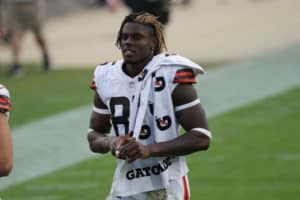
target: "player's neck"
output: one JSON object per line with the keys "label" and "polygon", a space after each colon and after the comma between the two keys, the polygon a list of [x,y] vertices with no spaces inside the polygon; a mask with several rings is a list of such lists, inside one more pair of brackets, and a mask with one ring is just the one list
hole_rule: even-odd
{"label": "player's neck", "polygon": [[122,67],[124,72],[129,76],[132,77],[134,77],[141,73],[142,71],[145,67],[150,61],[152,58],[153,57],[146,59],[144,61],[136,63],[131,63],[125,62]]}

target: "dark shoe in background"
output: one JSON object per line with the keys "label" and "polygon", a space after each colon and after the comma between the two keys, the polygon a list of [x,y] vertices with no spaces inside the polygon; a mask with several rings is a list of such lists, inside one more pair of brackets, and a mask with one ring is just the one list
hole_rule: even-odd
{"label": "dark shoe in background", "polygon": [[42,66],[44,71],[47,72],[49,72],[51,70],[51,66],[50,62],[49,57],[48,55],[44,55],[43,58]]}
{"label": "dark shoe in background", "polygon": [[19,77],[23,75],[23,71],[21,65],[19,64],[14,64],[12,65],[11,66],[11,67],[8,72],[8,75],[12,77]]}

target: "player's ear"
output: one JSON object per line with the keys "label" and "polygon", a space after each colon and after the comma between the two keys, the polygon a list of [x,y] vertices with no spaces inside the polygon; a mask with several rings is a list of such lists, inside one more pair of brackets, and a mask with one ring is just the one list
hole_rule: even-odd
{"label": "player's ear", "polygon": [[157,46],[158,42],[157,39],[154,37],[152,37],[150,46],[151,48],[151,49],[155,50],[158,45]]}

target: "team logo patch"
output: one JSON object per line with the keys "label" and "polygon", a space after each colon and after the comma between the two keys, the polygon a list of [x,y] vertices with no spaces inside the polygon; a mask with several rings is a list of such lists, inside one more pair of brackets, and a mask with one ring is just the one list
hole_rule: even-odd
{"label": "team logo patch", "polygon": [[156,121],[156,123],[157,127],[161,130],[165,130],[169,128],[171,126],[172,122],[170,116],[165,116],[161,118],[157,118]]}
{"label": "team logo patch", "polygon": [[165,87],[165,81],[163,77],[156,77],[154,83],[155,91],[162,91]]}
{"label": "team logo patch", "polygon": [[140,132],[139,139],[145,139],[149,138],[149,137],[151,134],[151,130],[149,126],[145,125],[143,125]]}

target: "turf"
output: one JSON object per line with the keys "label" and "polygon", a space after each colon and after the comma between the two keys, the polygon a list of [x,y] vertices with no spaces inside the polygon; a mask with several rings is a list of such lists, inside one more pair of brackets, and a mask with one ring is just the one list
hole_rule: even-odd
{"label": "turf", "polygon": [[93,69],[90,68],[73,70],[55,70],[49,73],[42,73],[37,65],[33,64],[28,64],[24,66],[25,72],[24,76],[15,78],[8,78],[5,73],[0,74],[0,82],[8,87],[10,91],[13,109],[11,113],[10,122],[11,126],[14,127],[18,126],[58,113],[87,104],[92,102],[92,98],[93,92],[88,88],[93,75]]}
{"label": "turf", "polygon": [[[191,187],[192,199],[235,199],[239,200],[262,199],[266,200],[297,199],[300,195],[299,188],[300,176],[298,172],[300,167],[300,151],[298,147],[299,133],[300,102],[296,100],[300,98],[300,87],[277,96],[271,97],[213,118],[208,120],[214,136],[210,151],[194,154],[188,157],[189,164],[191,171],[189,175]],[[12,200],[19,199],[86,199],[104,199],[110,188],[115,162],[109,154],[105,156],[84,161],[75,165],[11,187],[1,193],[1,197]]]}
{"label": "turf", "polygon": [[[78,69],[64,69],[54,70],[49,73],[45,73],[41,72],[40,68],[37,64],[27,63],[24,66],[24,75],[20,77],[14,78],[8,77],[6,73],[2,73],[8,70],[7,66],[0,70],[0,83],[6,85],[10,91],[13,108],[10,119],[10,124],[13,128],[48,116],[66,111],[84,105],[91,104],[92,102],[93,93],[89,88],[89,86],[93,76],[94,68],[89,67]],[[204,65],[206,69],[216,68],[219,63],[208,63]]]}
{"label": "turf", "polygon": [[214,134],[214,139],[209,152],[201,155],[194,154],[188,158],[192,169],[190,176],[192,188],[192,193],[195,198],[203,197],[203,199],[263,199],[265,200],[298,199],[300,195],[299,187],[300,175],[298,172],[300,167],[300,152],[298,142],[300,138],[299,133],[300,102],[294,100],[300,98],[300,87],[278,96],[269,98],[252,105],[239,109],[233,111],[217,117],[210,120],[210,125]]}

